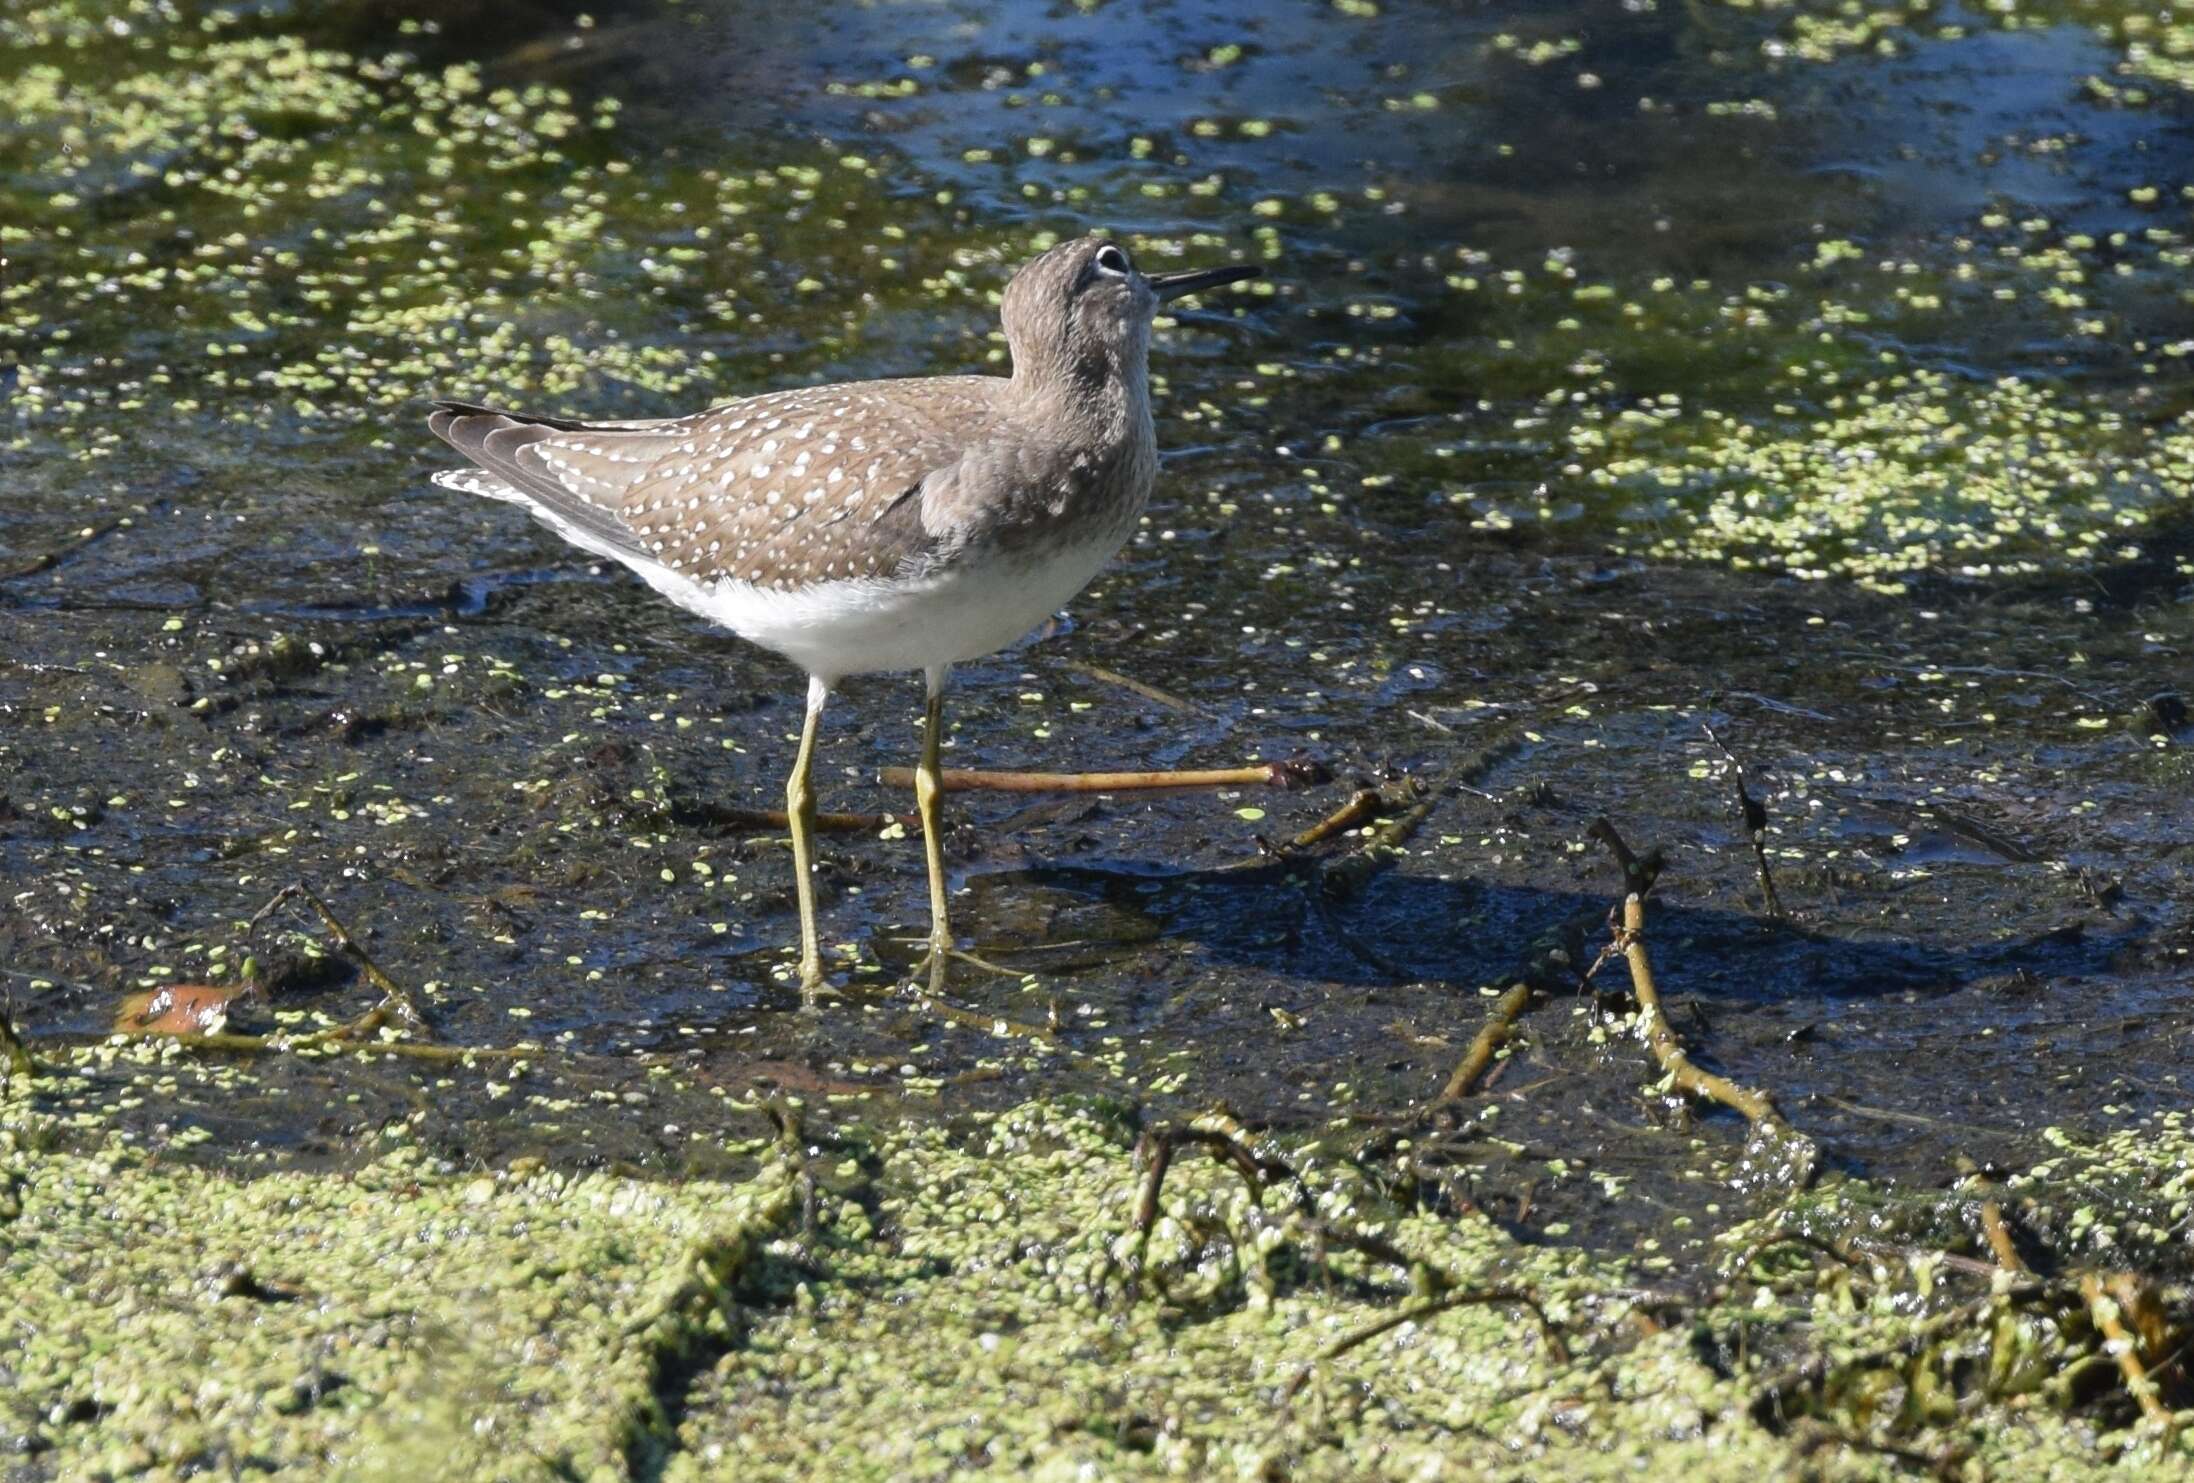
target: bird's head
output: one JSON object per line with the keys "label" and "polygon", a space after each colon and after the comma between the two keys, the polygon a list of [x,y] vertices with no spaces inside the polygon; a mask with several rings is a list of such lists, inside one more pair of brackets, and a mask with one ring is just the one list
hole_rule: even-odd
{"label": "bird's head", "polygon": [[1104,383],[1142,377],[1145,370],[1150,327],[1159,305],[1198,292],[1262,275],[1260,267],[1242,265],[1145,275],[1119,243],[1101,237],[1084,237],[1058,245],[1021,267],[1003,295],[1002,316],[1017,381],[1092,389]]}

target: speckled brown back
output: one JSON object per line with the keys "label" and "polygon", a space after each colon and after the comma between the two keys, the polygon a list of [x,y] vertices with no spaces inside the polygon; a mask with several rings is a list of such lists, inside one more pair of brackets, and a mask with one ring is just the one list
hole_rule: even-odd
{"label": "speckled brown back", "polygon": [[926,524],[920,491],[925,479],[946,474],[971,451],[1011,441],[1000,403],[1009,382],[999,377],[956,376],[840,384],[763,394],[685,417],[655,421],[589,423],[506,413],[461,403],[441,403],[429,428],[552,517],[634,561],[654,563],[701,584],[727,577],[782,590],[843,578],[888,577],[967,538],[934,510]]}

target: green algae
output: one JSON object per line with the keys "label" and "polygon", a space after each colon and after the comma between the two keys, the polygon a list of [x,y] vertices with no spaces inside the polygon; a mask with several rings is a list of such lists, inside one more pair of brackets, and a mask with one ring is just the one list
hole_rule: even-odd
{"label": "green algae", "polygon": [[[2039,572],[2050,559],[2096,562],[2139,560],[2142,529],[2194,499],[2194,416],[2152,430],[2130,425],[2111,400],[2074,399],[2008,377],[1979,390],[1924,371],[1861,384],[1826,398],[1820,417],[1783,428],[1706,413],[1692,420],[1659,408],[1571,434],[1572,446],[1589,449],[1591,483],[1635,495],[1637,524],[1660,533],[1635,548],[1664,560],[1713,555],[1741,567],[1764,564],[1802,578],[1848,577],[1878,591],[1902,592],[1910,575],[1931,571],[1969,580]],[[1666,531],[1666,514],[1681,505],[1692,518],[1684,530]]]}
{"label": "green algae", "polygon": [[[1824,1478],[1894,1477],[1899,1453],[1948,1457],[1952,1476],[2092,1476],[2114,1463],[2185,1455],[2127,1420],[2124,1398],[2094,1371],[2098,1339],[2073,1310],[2023,1285],[1964,1276],[1944,1265],[1965,1200],[1835,1181],[1722,1231],[1723,1274],[1648,1271],[1622,1258],[1515,1241],[1484,1217],[1397,1206],[1365,1168],[1298,1139],[1257,1145],[1294,1171],[1258,1193],[1222,1161],[1183,1156],[1171,1166],[1147,1243],[1133,1229],[1141,1175],[1115,1115],[1086,1107],[1025,1103],[951,1131],[934,1124],[807,1129],[804,1156],[753,1142],[745,1177],[678,1181],[452,1165],[389,1129],[378,1154],[352,1171],[236,1175],[161,1158],[57,1107],[96,1063],[69,1056],[0,1104],[0,1180],[5,1180],[0,1427],[31,1476],[167,1476],[240,1466],[321,1476],[614,1477],[941,1477],[976,1468],[1021,1476],[1419,1477],[1429,1470],[1609,1478],[1679,1468],[1767,1476],[1809,1457]],[[2007,1181],[2004,1198],[2068,1262],[2194,1271],[2184,1217],[2194,1145],[2174,1114],[2094,1143],[2059,1134],[2057,1156]],[[1526,1294],[1543,1310],[1546,1334],[1510,1299],[1409,1313],[1442,1291]],[[1871,1255],[1853,1266],[1815,1251],[1857,1239]]]}
{"label": "green algae", "polygon": [[2109,78],[2091,76],[2087,86],[2100,100],[2134,106],[2152,102],[2159,94],[2194,90],[2194,8],[2184,0],[1996,0],[1970,9],[1929,0],[1906,0],[1900,4],[1869,3],[1865,0],[1721,0],[1732,10],[1777,17],[1784,29],[1760,46],[1769,58],[1825,63],[1853,54],[1894,55],[1922,38],[1954,42],[1980,31],[2030,31],[2062,26],[2081,27],[2116,53]]}
{"label": "green algae", "polygon": [[786,1227],[794,1204],[786,1177],[765,1169],[745,1184],[670,1186],[604,1176],[469,1170],[428,1155],[391,1128],[382,1155],[344,1175],[281,1173],[236,1178],[153,1156],[84,1120],[34,1110],[56,1082],[87,1074],[75,1058],[29,1086],[11,1089],[0,1126],[0,1172],[14,1193],[0,1254],[1,1431],[20,1468],[80,1479],[249,1469],[327,1476],[622,1477],[625,1450],[650,1427],[658,1375],[719,1322],[718,1307],[768,1235]]}

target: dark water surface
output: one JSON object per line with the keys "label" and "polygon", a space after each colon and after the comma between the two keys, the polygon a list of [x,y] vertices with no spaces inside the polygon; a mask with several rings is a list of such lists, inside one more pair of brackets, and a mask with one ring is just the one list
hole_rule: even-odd
{"label": "dark water surface", "polygon": [[[1704,1060],[1768,1089],[1841,1166],[1925,1182],[2033,1147],[2038,1130],[2177,1105],[2194,992],[2187,756],[2194,455],[2189,220],[2194,95],[2116,7],[2028,7],[2017,26],[1941,8],[1875,31],[1823,7],[1121,4],[634,5],[452,8],[424,31],[389,4],[256,7],[117,31],[93,6],[8,20],[17,122],[0,126],[0,397],[0,995],[32,1038],[98,1034],[131,989],[266,970],[272,994],[240,1027],[354,1015],[370,987],[309,962],[310,921],[243,928],[280,885],[308,879],[459,1045],[543,1044],[531,1095],[389,1065],[264,1058],[235,1102],[145,1111],[149,1138],[205,1125],[213,1152],[350,1159],[399,1116],[460,1152],[703,1165],[717,1097],[773,1089],[957,1111],[1043,1092],[1098,1092],[1298,1128],[1431,1095],[1533,943],[1614,899],[1619,878],[1585,830],[1601,815],[1669,860],[1649,929],[1679,1030]],[[1338,774],[1315,792],[956,800],[950,850],[960,931],[1027,980],[967,974],[955,992],[981,1014],[1060,1024],[1061,1053],[943,1022],[892,988],[926,908],[918,840],[838,835],[824,847],[824,922],[846,1003],[812,1016],[784,980],[795,930],[784,842],[726,812],[777,805],[800,705],[795,676],[497,508],[434,491],[421,398],[444,391],[580,413],[644,415],[810,379],[999,368],[993,295],[1036,246],[1096,226],[1127,236],[1148,261],[1263,261],[1267,285],[1215,298],[1157,337],[1166,471],[1145,532],[1052,633],[961,673],[948,762],[962,767],[1161,768],[1310,755]],[[1524,1232],[1628,1242],[1704,1200],[1647,1061],[1585,992],[1539,1008],[1489,1095],[1506,1146],[1465,1181]],[[1367,871],[1258,858],[1362,786],[1408,775],[1440,789],[1406,853]],[[874,777],[914,751],[915,682],[870,679],[833,712],[819,767],[829,809],[904,808]],[[1727,769],[1703,722],[1751,767],[1787,921],[1768,917]],[[1622,1175],[1625,1194],[1538,1185],[1549,1152]]]}

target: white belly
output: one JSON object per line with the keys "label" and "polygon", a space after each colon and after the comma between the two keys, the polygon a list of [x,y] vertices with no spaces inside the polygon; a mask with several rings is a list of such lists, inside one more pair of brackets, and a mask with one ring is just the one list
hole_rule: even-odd
{"label": "white belly", "polygon": [[791,593],[726,579],[705,587],[673,576],[678,591],[642,571],[666,596],[784,657],[830,684],[847,675],[912,670],[935,674],[948,665],[992,653],[1031,631],[1078,593],[1116,551],[1126,533],[1106,531],[1096,539],[1027,559],[994,557],[957,562],[915,585],[863,579],[822,583]]}
{"label": "white belly", "polygon": [[965,556],[916,584],[850,578],[783,592],[732,579],[702,583],[625,548],[602,541],[493,475],[465,469],[436,474],[437,484],[523,505],[573,545],[626,566],[669,600],[785,657],[830,685],[847,675],[914,670],[934,675],[950,664],[990,654],[1028,633],[1075,596],[1122,545],[1133,526],[1133,512],[1124,512],[1118,524],[1095,526],[1084,540],[1025,556]]}

